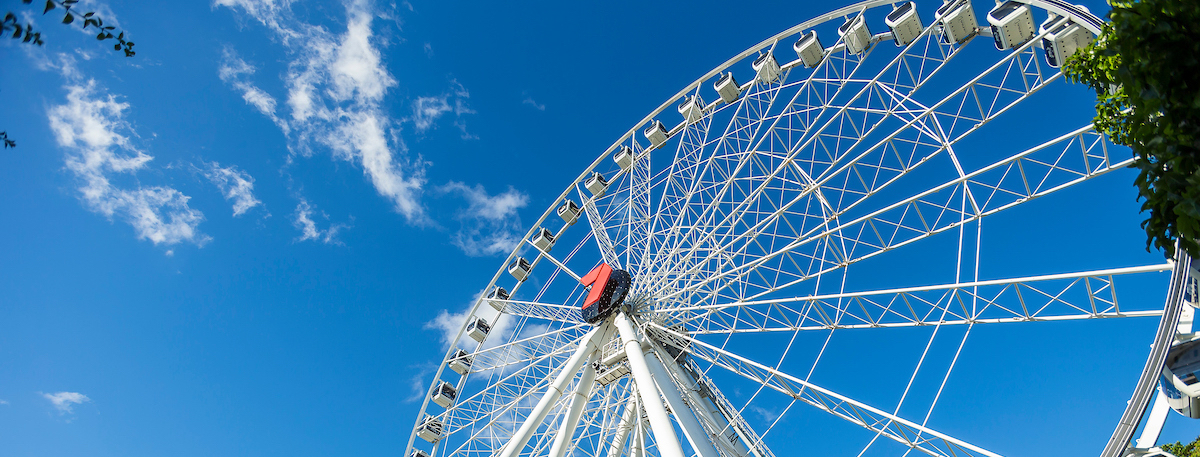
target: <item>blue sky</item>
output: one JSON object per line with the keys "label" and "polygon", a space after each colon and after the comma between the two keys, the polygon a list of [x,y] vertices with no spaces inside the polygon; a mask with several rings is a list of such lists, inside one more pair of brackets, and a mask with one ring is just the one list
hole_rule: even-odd
{"label": "blue sky", "polygon": [[[279,0],[143,3],[114,0],[79,3],[129,33],[138,55],[127,59],[82,32],[56,23],[15,0],[4,6],[35,22],[47,45],[37,48],[6,40],[1,45],[0,96],[5,101],[0,128],[19,144],[0,156],[0,260],[0,454],[13,456],[396,455],[402,452],[423,391],[445,348],[443,326],[471,302],[527,228],[584,167],[637,121],[698,76],[756,42],[842,3],[798,2],[737,6],[718,2],[565,4],[560,2],[487,3],[404,1],[290,2]],[[1071,398],[1117,405],[1116,414],[1079,420],[1066,436],[1030,439],[1091,440],[1109,434],[1134,379],[1153,322],[1103,330],[1121,335],[1096,347],[1082,342],[1096,329],[1066,326],[1071,343],[1059,348],[1018,347],[1030,362],[1014,369],[1003,395],[1024,396],[1022,387],[1075,351],[1112,350],[1117,380],[1069,390]],[[1155,261],[1142,248],[1130,172],[1106,177],[1106,193],[1081,194],[1079,206],[1031,208],[1036,215],[1102,212],[1104,228],[1068,235],[1073,243],[1123,246],[1088,251],[1124,266]],[[1063,232],[1006,233],[1010,253],[1056,248]],[[1194,438],[1200,427],[1173,417],[1164,436],[1170,440]],[[1043,413],[1002,411],[988,420],[1017,421]],[[1075,87],[1074,100],[1086,100],[1087,92]],[[792,413],[798,429],[808,417]]]}

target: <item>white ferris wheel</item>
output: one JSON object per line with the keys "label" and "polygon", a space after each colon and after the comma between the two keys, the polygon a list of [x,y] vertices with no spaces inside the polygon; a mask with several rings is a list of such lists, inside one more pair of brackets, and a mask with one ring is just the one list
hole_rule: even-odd
{"label": "white ferris wheel", "polygon": [[[1104,456],[1153,446],[1167,409],[1163,399],[1150,409],[1171,344],[1191,331],[1188,260],[1134,265],[981,259],[993,233],[1040,225],[1029,202],[1054,201],[1066,205],[1096,179],[1135,160],[1091,127],[1091,107],[1057,110],[1055,95],[1067,85],[1057,66],[1096,35],[1103,22],[1085,9],[1057,0],[1013,0],[988,9],[968,0],[931,4],[869,0],[807,20],[742,52],[696,80],[649,114],[592,162],[541,216],[487,285],[438,369],[407,442],[409,457],[644,457],[768,457],[804,454],[996,456],[1005,451],[1003,436],[961,436],[939,427],[935,411],[964,407],[959,387],[974,381],[951,376],[966,363],[963,350],[973,330],[1159,321],[1158,333],[1144,338],[1155,345]],[[798,449],[778,424],[783,417],[803,416],[815,429],[847,427],[862,441]],[[1192,414],[1176,391],[1169,406]]]}

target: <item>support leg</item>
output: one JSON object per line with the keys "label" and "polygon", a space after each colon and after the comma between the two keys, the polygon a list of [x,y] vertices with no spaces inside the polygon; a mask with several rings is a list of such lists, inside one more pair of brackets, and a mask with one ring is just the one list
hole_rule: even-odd
{"label": "support leg", "polygon": [[706,400],[699,395],[700,389],[696,381],[673,359],[669,357],[662,358],[663,363],[674,375],[678,379],[684,383],[684,392],[693,405],[698,407],[694,410],[701,420],[707,421],[719,436],[714,437],[714,441],[724,449],[728,454],[740,457],[750,456],[750,450],[743,441],[745,439],[740,432],[734,428],[712,401]]}
{"label": "support leg", "polygon": [[701,425],[694,414],[691,406],[685,402],[675,384],[660,359],[663,354],[658,350],[657,345],[652,343],[650,353],[646,358],[647,365],[663,397],[675,416],[692,448],[696,450],[700,457],[721,457],[709,439],[709,435]]}
{"label": "support leg", "polygon": [[1166,419],[1171,409],[1164,394],[1160,390],[1157,395],[1152,407],[1151,411],[1141,435],[1136,441],[1135,447],[1140,448],[1149,448],[1154,447],[1157,442]]}
{"label": "support leg", "polygon": [[620,333],[630,367],[632,373],[649,420],[661,457],[684,457],[684,453],[672,424],[660,399],[658,391],[648,367],[646,359],[632,326],[624,312],[615,315],[615,323]]}
{"label": "support leg", "polygon": [[546,393],[535,407],[526,420],[499,454],[500,457],[516,457],[527,444],[533,433],[544,420],[551,407],[561,396],[566,386],[574,377],[584,362],[598,347],[598,337],[607,333],[610,325],[607,324],[593,329],[582,339],[578,348],[564,366],[548,389]]}
{"label": "support leg", "polygon": [[584,408],[588,402],[595,382],[596,372],[591,363],[598,361],[600,351],[594,349],[588,362],[584,365],[582,374],[577,384],[570,402],[570,408],[566,417],[562,423],[553,443],[548,457],[562,457],[571,441]]}
{"label": "support leg", "polygon": [[631,390],[631,401],[627,403],[617,428],[611,445],[608,452],[607,457],[621,457],[625,445],[626,439],[631,429],[634,428],[634,421],[637,416],[636,411],[636,389]]}

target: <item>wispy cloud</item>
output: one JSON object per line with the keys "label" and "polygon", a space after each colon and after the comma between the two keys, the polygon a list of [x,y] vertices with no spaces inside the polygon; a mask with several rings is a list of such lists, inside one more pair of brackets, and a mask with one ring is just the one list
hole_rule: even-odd
{"label": "wispy cloud", "polygon": [[750,405],[749,408],[750,410],[758,415],[766,422],[773,422],[779,419],[781,413],[761,407],[754,405]]}
{"label": "wispy cloud", "polygon": [[410,394],[403,401],[406,403],[412,403],[420,400],[426,395],[430,380],[430,375],[434,373],[437,367],[434,364],[428,363],[418,365],[409,367],[409,371],[413,373],[409,380]]}
{"label": "wispy cloud", "polygon": [[[287,122],[280,127],[288,137],[293,150],[302,154],[311,154],[310,144],[325,145],[337,158],[358,163],[379,194],[392,201],[395,209],[413,223],[426,224],[426,212],[420,201],[425,179],[425,161],[404,158],[405,146],[394,132],[400,128],[399,122],[387,115],[382,106],[382,100],[389,89],[397,85],[395,78],[388,72],[373,38],[372,21],[375,16],[364,2],[346,2],[347,24],[344,33],[334,34],[323,27],[302,23],[289,12],[290,0],[217,0],[214,4],[240,11],[271,29],[293,57],[284,78],[287,91],[285,102],[289,115],[276,115]],[[269,114],[271,104],[263,102],[259,110]],[[234,88],[247,95],[245,87],[232,82]],[[237,70],[237,62],[227,59],[229,68]],[[268,99],[249,96],[248,101]]]}
{"label": "wispy cloud", "polygon": [[254,74],[256,69],[240,58],[232,48],[226,47],[223,51],[222,61],[218,70],[218,75],[222,81],[233,86],[237,90],[242,93],[242,96],[246,103],[254,107],[261,113],[269,118],[287,134],[289,130],[287,122],[277,116],[276,111],[277,100],[270,95],[250,82],[250,76]]}
{"label": "wispy cloud", "polygon": [[431,58],[434,56],[434,52],[431,43],[427,42],[426,41],[423,45],[423,49],[426,55]]}
{"label": "wispy cloud", "polygon": [[42,396],[49,401],[60,414],[69,414],[73,413],[73,406],[92,401],[87,396],[77,392],[64,392],[50,394],[42,392]]}
{"label": "wispy cloud", "polygon": [[512,250],[520,241],[522,225],[516,212],[528,204],[528,196],[510,187],[504,192],[494,195],[489,195],[482,185],[469,186],[459,182],[450,182],[439,189],[444,192],[462,197],[467,203],[466,207],[457,212],[456,218],[460,223],[460,228],[452,237],[452,242],[465,253],[472,256],[482,256],[506,253]]}
{"label": "wispy cloud", "polygon": [[460,130],[462,139],[478,139],[478,137],[468,132],[464,116],[477,113],[468,105],[470,96],[469,91],[456,80],[451,80],[451,90],[438,96],[426,96],[415,99],[412,104],[412,115],[407,119],[413,123],[416,133],[423,134],[429,130],[436,127],[438,119],[448,113],[454,113],[453,125]]}
{"label": "wispy cloud", "polygon": [[236,166],[221,167],[216,161],[206,164],[202,174],[218,187],[227,200],[232,201],[233,213],[234,217],[240,216],[261,203],[254,195],[254,179],[247,172],[238,170]]}
{"label": "wispy cloud", "polygon": [[6,405],[4,406],[10,405],[9,401],[2,399],[0,399],[0,405]]}
{"label": "wispy cloud", "polygon": [[133,181],[123,186],[113,182],[135,174],[146,167],[153,157],[137,149],[123,132],[133,132],[123,113],[130,107],[110,94],[104,94],[94,81],[67,86],[67,103],[49,109],[49,122],[59,145],[66,149],[66,167],[81,182],[78,189],[86,207],[111,219],[118,218],[132,225],[139,239],[147,239],[156,244],[171,245],[187,241],[201,246],[211,239],[198,231],[197,227],[204,218],[201,212],[188,206],[189,197],[171,187],[159,186],[145,187]]}
{"label": "wispy cloud", "polygon": [[546,106],[535,101],[532,97],[526,96],[522,103],[531,106],[536,109],[540,111],[545,111]]}
{"label": "wispy cloud", "polygon": [[349,227],[347,224],[331,224],[328,228],[323,230],[318,228],[317,224],[313,217],[319,215],[321,218],[328,219],[328,216],[322,212],[318,213],[306,199],[301,198],[296,210],[293,225],[302,232],[296,241],[317,241],[326,244],[341,244],[336,237],[340,231]]}

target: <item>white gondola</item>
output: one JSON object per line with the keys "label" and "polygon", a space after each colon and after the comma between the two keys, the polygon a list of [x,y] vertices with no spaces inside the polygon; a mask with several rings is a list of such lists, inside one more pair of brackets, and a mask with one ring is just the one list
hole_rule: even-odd
{"label": "white gondola", "polygon": [[411,452],[409,457],[430,457],[429,454],[419,449],[414,449],[412,453]]}
{"label": "white gondola", "polygon": [[733,76],[732,72],[724,72],[721,76],[714,84],[714,88],[718,93],[726,104],[736,101],[740,96],[740,87],[739,85]]}
{"label": "white gondola", "polygon": [[449,368],[460,375],[465,375],[469,372],[472,363],[472,359],[466,351],[459,349],[447,364]]}
{"label": "white gondola", "polygon": [[812,68],[818,65],[824,57],[825,50],[815,31],[810,31],[792,45],[803,65],[807,68]]}
{"label": "white gondola", "polygon": [[952,0],[943,4],[935,13],[935,19],[940,22],[941,35],[944,43],[961,43],[978,33],[978,23],[971,4],[969,0]]}
{"label": "white gondola", "polygon": [[483,342],[490,331],[490,326],[483,318],[476,318],[475,320],[469,323],[466,329],[466,332],[470,337],[478,342]]}
{"label": "white gondola", "polygon": [[622,170],[627,170],[632,166],[634,159],[634,154],[632,148],[622,145],[613,156],[613,160],[620,166]]}
{"label": "white gondola", "polygon": [[770,83],[775,81],[781,74],[781,68],[777,61],[770,52],[760,54],[753,62],[752,66],[756,73],[756,78],[763,83]]}
{"label": "white gondola", "polygon": [[650,141],[653,148],[657,148],[666,142],[668,133],[667,130],[661,121],[655,120],[643,131],[645,137]]}
{"label": "white gondola", "polygon": [[547,253],[551,251],[554,245],[555,241],[553,233],[547,228],[543,227],[533,238],[532,243],[540,250]]}
{"label": "white gondola", "polygon": [[1200,418],[1200,369],[1200,338],[1192,337],[1191,341],[1175,344],[1168,353],[1160,378],[1160,385],[1169,405],[1175,410],[1186,417],[1195,418]]}
{"label": "white gondola", "polygon": [[524,281],[528,276],[531,270],[531,266],[529,262],[521,256],[511,262],[508,267],[508,272],[519,281]]}
{"label": "white gondola", "polygon": [[902,47],[906,46],[918,38],[921,34],[924,28],[917,13],[914,3],[910,1],[903,4],[897,7],[885,17],[885,22],[892,34],[895,43],[898,47]]}
{"label": "white gondola", "polygon": [[443,426],[441,422],[433,416],[428,416],[422,423],[418,429],[417,434],[419,437],[431,443],[435,443],[442,438]]}
{"label": "white gondola", "polygon": [[487,297],[488,303],[495,309],[502,312],[505,308],[505,301],[509,299],[510,295],[508,291],[502,287],[496,287]]}
{"label": "white gondola", "polygon": [[437,404],[447,409],[455,403],[457,395],[456,389],[449,382],[442,382],[440,386],[435,390],[431,399]]}
{"label": "white gondola", "polygon": [[860,55],[870,48],[872,36],[865,21],[864,17],[860,14],[854,18],[846,21],[843,25],[839,26],[838,33],[850,53],[856,55]]}
{"label": "white gondola", "polygon": [[599,198],[603,196],[608,186],[608,181],[604,176],[597,172],[593,172],[592,176],[585,181],[585,187],[593,194],[594,198]]}
{"label": "white gondola", "polygon": [[1091,32],[1066,18],[1062,17],[1051,16],[1041,27],[1041,31],[1045,32],[1042,43],[1048,65],[1056,68],[1063,64],[1066,60],[1081,48],[1086,47],[1090,42],[1092,38]]}
{"label": "white gondola", "polygon": [[697,121],[702,117],[705,104],[703,100],[697,95],[689,95],[684,97],[677,109],[679,113],[683,116],[688,123],[693,123]]}
{"label": "white gondola", "polygon": [[557,213],[568,226],[572,225],[577,221],[580,211],[580,207],[572,201],[568,199],[563,202],[557,209]]}
{"label": "white gondola", "polygon": [[1034,37],[1036,31],[1033,21],[1032,13],[1028,5],[1011,0],[997,6],[989,12],[987,19],[990,25],[995,45],[998,50],[1003,50],[1018,47]]}

